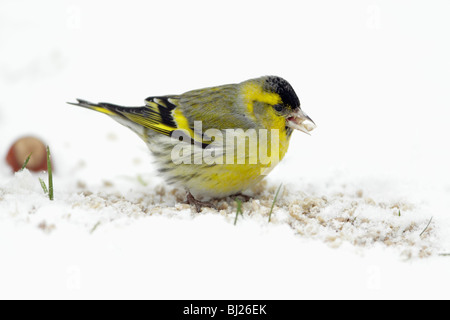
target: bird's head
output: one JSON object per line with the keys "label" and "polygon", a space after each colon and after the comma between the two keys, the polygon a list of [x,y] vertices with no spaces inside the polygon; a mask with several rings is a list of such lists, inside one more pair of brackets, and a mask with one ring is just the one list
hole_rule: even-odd
{"label": "bird's head", "polygon": [[[251,80],[244,82],[244,89],[245,103],[247,108],[270,127],[285,127],[295,129],[309,134],[316,126],[312,119],[301,109],[299,99],[292,87],[287,81],[282,78],[275,76],[268,76]],[[274,126],[268,124],[275,124]]]}

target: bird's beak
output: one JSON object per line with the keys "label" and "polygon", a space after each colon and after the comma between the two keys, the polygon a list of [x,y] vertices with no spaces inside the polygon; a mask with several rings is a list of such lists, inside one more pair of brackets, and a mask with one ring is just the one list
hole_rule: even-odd
{"label": "bird's beak", "polygon": [[298,110],[292,113],[286,120],[286,124],[291,128],[296,129],[305,133],[310,134],[309,132],[316,128],[316,126],[313,120],[305,113],[300,109],[298,109]]}

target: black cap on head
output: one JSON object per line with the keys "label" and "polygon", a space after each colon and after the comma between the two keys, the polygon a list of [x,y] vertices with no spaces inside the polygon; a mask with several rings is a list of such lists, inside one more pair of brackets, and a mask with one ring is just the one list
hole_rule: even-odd
{"label": "black cap on head", "polygon": [[282,78],[275,76],[268,76],[266,82],[267,85],[270,91],[279,94],[284,104],[290,106],[292,109],[296,109],[300,107],[300,101],[292,87],[287,81]]}

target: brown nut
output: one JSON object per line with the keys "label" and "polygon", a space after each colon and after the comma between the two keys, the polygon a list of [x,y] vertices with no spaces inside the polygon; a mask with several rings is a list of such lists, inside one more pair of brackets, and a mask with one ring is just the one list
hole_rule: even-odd
{"label": "brown nut", "polygon": [[26,167],[28,170],[36,172],[43,171],[47,170],[47,163],[46,146],[40,139],[30,136],[18,139],[10,148],[7,155],[6,160],[14,172],[19,171],[29,155],[31,154],[30,159]]}

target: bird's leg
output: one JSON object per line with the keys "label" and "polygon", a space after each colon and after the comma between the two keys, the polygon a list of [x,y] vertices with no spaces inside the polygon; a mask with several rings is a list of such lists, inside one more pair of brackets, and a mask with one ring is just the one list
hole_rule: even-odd
{"label": "bird's leg", "polygon": [[236,193],[238,194],[235,194],[231,196],[234,200],[239,199],[243,202],[247,202],[251,199],[253,198],[253,197],[240,193]]}
{"label": "bird's leg", "polygon": [[197,212],[201,212],[201,209],[204,207],[208,207],[213,208],[217,210],[217,207],[211,202],[206,202],[200,201],[194,198],[194,197],[189,191],[187,194],[187,203],[191,205],[194,205],[197,211]]}

